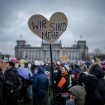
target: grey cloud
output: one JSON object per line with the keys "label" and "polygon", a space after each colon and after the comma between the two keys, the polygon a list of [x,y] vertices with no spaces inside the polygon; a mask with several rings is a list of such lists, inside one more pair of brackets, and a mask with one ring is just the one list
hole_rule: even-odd
{"label": "grey cloud", "polygon": [[[45,17],[49,19],[53,13],[58,11],[63,12],[64,12],[68,19],[68,25],[67,29],[64,33],[60,38],[61,39],[64,46],[70,46],[75,43],[74,42],[75,40],[79,40],[81,35],[84,37],[81,39],[86,39],[89,46],[89,50],[93,52],[93,48],[105,46],[101,43],[105,42],[105,38],[103,38],[105,35],[105,0],[67,0],[63,1],[59,0],[16,0],[0,0],[0,45],[4,45],[1,47],[0,48],[0,53],[1,51],[5,52],[6,46],[7,45],[9,45],[11,49],[9,49],[11,54],[12,53],[14,49],[13,49],[16,43],[17,38],[18,39],[22,39],[20,37],[21,33],[23,35],[23,39],[27,40],[29,44],[30,44],[33,46],[40,45],[41,43],[41,39],[29,30],[27,22],[31,15],[37,14],[41,14],[45,16]],[[20,13],[20,18],[19,16]]]}

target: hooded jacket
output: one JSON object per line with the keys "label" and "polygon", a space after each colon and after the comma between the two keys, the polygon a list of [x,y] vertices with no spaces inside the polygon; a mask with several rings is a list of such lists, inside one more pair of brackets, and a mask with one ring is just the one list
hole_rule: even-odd
{"label": "hooded jacket", "polygon": [[83,105],[104,105],[103,102],[102,98],[97,90],[98,84],[98,80],[96,76],[89,74],[81,73],[79,78],[78,81],[79,79],[79,84],[83,85],[81,84],[83,84],[86,90],[85,104]]}
{"label": "hooded jacket", "polygon": [[48,90],[49,85],[49,81],[47,76],[44,72],[44,71],[43,67],[38,67],[38,71],[37,75],[34,75],[33,80],[32,87],[33,85],[33,94],[37,96],[41,96],[42,94],[42,96],[46,94]]}
{"label": "hooded jacket", "polygon": [[69,89],[70,93],[70,94],[75,95],[77,100],[76,105],[84,105],[85,97],[86,93],[84,87],[77,85],[75,86],[74,86]]}

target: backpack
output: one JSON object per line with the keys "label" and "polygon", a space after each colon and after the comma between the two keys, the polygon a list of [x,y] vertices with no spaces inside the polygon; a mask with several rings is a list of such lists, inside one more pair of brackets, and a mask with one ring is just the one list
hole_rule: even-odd
{"label": "backpack", "polygon": [[[15,71],[11,69],[7,71],[6,70],[5,77],[4,87],[6,95],[15,95],[16,93],[17,85],[16,84],[17,82],[15,78],[17,72],[15,72]],[[11,75],[12,75],[12,76],[11,77]]]}

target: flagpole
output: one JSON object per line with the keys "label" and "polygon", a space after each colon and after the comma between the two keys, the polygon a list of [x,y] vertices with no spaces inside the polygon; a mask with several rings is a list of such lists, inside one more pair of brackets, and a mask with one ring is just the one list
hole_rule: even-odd
{"label": "flagpole", "polygon": [[80,35],[80,39],[82,40],[82,35]]}
{"label": "flagpole", "polygon": [[20,36],[20,37],[22,41],[22,33]]}

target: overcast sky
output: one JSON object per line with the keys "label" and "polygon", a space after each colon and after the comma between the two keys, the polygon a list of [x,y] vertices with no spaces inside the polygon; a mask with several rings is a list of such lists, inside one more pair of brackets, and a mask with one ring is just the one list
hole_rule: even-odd
{"label": "overcast sky", "polygon": [[[0,0],[0,52],[5,53],[14,54],[14,48],[16,44],[16,40],[21,40],[19,39],[25,40],[32,46],[40,46],[41,44],[41,39],[32,32],[31,31],[28,26],[28,20],[31,16],[36,14],[40,14],[47,18],[48,19],[50,19],[51,15],[55,13],[56,12],[63,12],[67,17],[68,21],[68,25],[66,30],[59,39],[62,41],[62,45],[66,47],[71,47],[74,43],[75,45],[75,41],[81,40],[85,40],[87,41],[87,45],[89,48],[89,52],[93,52],[94,49],[99,48],[102,50],[105,48],[105,0]],[[82,35],[82,38],[79,37]],[[22,38],[20,37],[22,34]]]}

